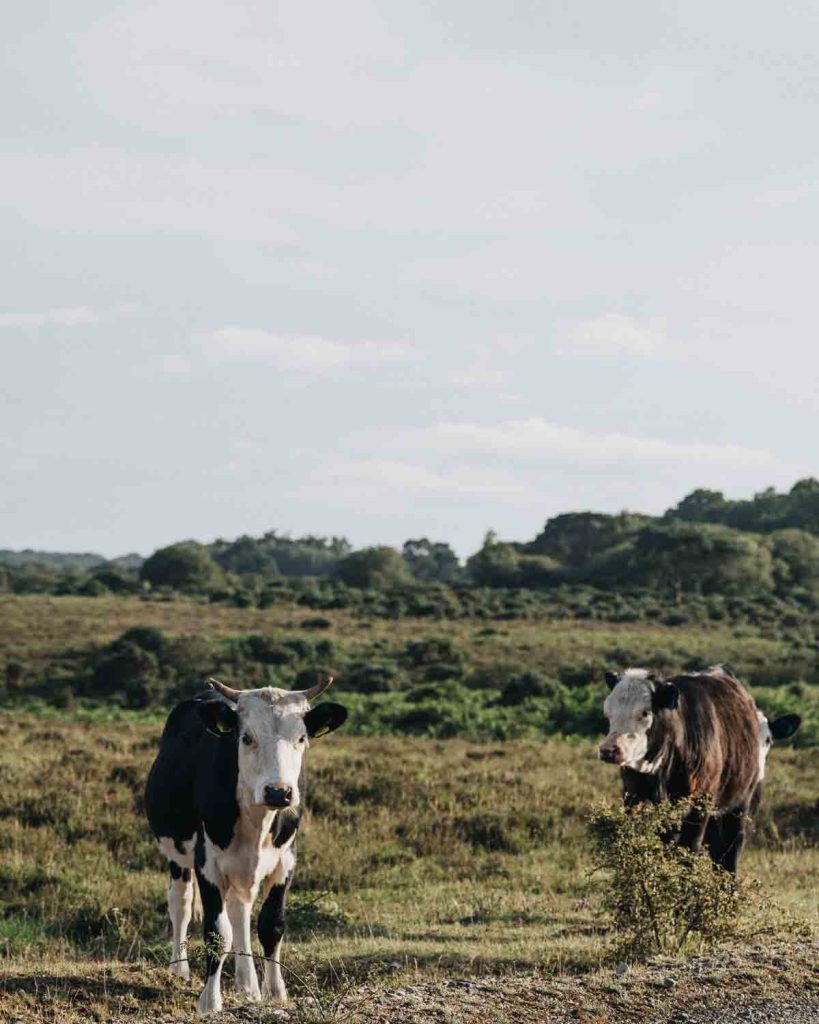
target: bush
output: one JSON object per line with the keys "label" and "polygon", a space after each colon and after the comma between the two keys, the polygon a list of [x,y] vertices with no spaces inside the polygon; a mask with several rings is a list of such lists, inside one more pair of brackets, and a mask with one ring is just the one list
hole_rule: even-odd
{"label": "bush", "polygon": [[338,681],[339,689],[362,693],[368,693],[385,692],[399,689],[404,682],[404,677],[394,662],[387,661],[383,662],[355,663],[344,673]]}
{"label": "bush", "polygon": [[693,853],[666,837],[678,831],[689,804],[664,802],[658,805],[644,804],[630,810],[622,806],[597,808],[591,819],[590,829],[597,866],[610,872],[604,896],[604,907],[612,916],[616,937],[615,955],[642,958],[652,955],[680,953],[696,939],[701,946],[711,946],[737,935],[744,891],[730,873],[714,866],[707,852]]}
{"label": "bush", "polygon": [[527,672],[512,678],[508,681],[501,692],[499,702],[505,705],[517,705],[532,697],[542,697],[555,691],[555,683],[547,680],[535,672]]}
{"label": "bush", "polygon": [[167,645],[167,640],[163,632],[156,627],[144,626],[135,626],[123,632],[116,643],[132,643],[144,650],[149,651],[159,656]]}
{"label": "bush", "polygon": [[213,583],[219,572],[218,568],[211,558],[206,548],[195,542],[189,541],[175,544],[157,550],[144,562],[140,570],[140,578],[154,586],[168,586],[178,590],[194,591],[203,590]]}
{"label": "bush", "polygon": [[407,563],[397,550],[386,546],[376,546],[362,549],[351,554],[341,560],[336,567],[335,572],[336,577],[348,586],[364,589],[369,588],[384,589],[413,582]]}
{"label": "bush", "polygon": [[130,641],[118,641],[110,648],[108,653],[97,663],[93,675],[94,690],[106,695],[121,694],[126,707],[138,709],[161,703],[165,695],[165,684],[159,675],[158,659],[154,653],[145,650]]}
{"label": "bush", "polygon": [[298,654],[291,649],[290,645],[279,641],[274,637],[270,637],[259,634],[247,636],[246,645],[249,657],[258,662],[265,664],[281,666],[294,664],[298,659]]}
{"label": "bush", "polygon": [[411,667],[418,667],[444,663],[459,666],[464,657],[450,638],[428,638],[420,641],[408,641],[405,647],[404,659]]}

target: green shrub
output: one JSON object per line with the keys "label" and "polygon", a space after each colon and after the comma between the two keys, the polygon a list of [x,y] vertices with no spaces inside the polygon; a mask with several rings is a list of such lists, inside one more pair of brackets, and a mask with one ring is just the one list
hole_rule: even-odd
{"label": "green shrub", "polygon": [[259,634],[247,636],[246,645],[248,655],[252,660],[270,665],[291,665],[299,660],[299,655],[291,647],[289,643],[283,643],[274,637],[270,637]]}
{"label": "green shrub", "polygon": [[355,663],[344,672],[338,681],[340,689],[361,693],[375,693],[391,691],[401,688],[405,680],[403,675],[396,664],[390,661],[378,662],[372,662],[365,663]]}
{"label": "green shrub", "polygon": [[117,642],[132,643],[144,650],[149,651],[159,656],[167,644],[167,640],[163,632],[158,628],[147,626],[134,626],[122,633]]}
{"label": "green shrub", "polygon": [[419,667],[443,663],[460,666],[464,657],[450,638],[431,637],[418,641],[408,641],[405,646],[403,660],[412,667]]}
{"label": "green shrub", "polygon": [[109,692],[123,690],[141,676],[157,674],[158,662],[153,652],[147,651],[130,641],[118,641],[97,664],[93,676],[94,686],[98,691]]}
{"label": "green shrub", "polygon": [[335,566],[335,573],[338,579],[348,586],[360,588],[386,588],[411,582],[412,578],[407,563],[398,551],[386,546],[375,546],[362,549],[346,556]]}
{"label": "green shrub", "polygon": [[677,832],[690,804],[664,802],[658,805],[644,804],[630,810],[622,806],[597,808],[590,820],[590,829],[597,866],[609,874],[603,900],[605,908],[611,915],[615,931],[615,954],[621,956],[641,958],[657,954],[678,954],[693,944],[712,946],[738,934],[743,903],[753,891],[749,886],[740,886],[731,874],[715,866],[706,852],[693,853],[666,837]]}
{"label": "green shrub", "polygon": [[532,697],[541,697],[554,692],[557,684],[534,672],[526,672],[509,680],[501,692],[499,700],[506,705],[517,705]]}
{"label": "green shrub", "polygon": [[191,591],[200,591],[212,584],[219,574],[218,568],[212,560],[205,547],[192,541],[178,543],[159,549],[146,559],[140,569],[140,578],[155,587],[165,586],[180,590]]}

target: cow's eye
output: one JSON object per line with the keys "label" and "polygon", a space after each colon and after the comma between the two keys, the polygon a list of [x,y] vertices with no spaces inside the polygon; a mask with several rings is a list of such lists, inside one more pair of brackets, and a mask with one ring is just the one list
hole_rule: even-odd
{"label": "cow's eye", "polygon": [[651,712],[647,710],[642,713],[643,720],[644,719],[650,718]]}
{"label": "cow's eye", "polygon": [[303,744],[306,742],[307,738],[307,734],[304,734],[299,737],[298,742],[298,743]]}
{"label": "cow's eye", "polygon": [[241,739],[242,743],[246,746],[250,746],[253,744],[253,740],[249,733],[243,733]]}

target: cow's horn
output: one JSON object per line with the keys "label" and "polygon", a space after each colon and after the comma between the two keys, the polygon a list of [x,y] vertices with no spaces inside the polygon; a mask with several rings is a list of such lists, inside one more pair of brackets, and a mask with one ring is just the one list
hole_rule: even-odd
{"label": "cow's horn", "polygon": [[234,702],[237,700],[241,692],[222,683],[214,678],[209,678],[208,681],[209,685],[228,699]]}
{"label": "cow's horn", "polygon": [[322,678],[313,686],[301,692],[307,701],[313,700],[329,688],[335,678],[331,675],[327,675]]}

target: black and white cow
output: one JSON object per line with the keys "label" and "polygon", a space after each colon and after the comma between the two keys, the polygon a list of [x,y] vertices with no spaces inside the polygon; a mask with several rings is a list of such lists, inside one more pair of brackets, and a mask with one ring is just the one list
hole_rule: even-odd
{"label": "black and white cow", "polygon": [[[193,903],[193,872],[201,895],[206,956],[206,981],[197,1005],[200,1015],[222,1009],[221,970],[227,951],[234,949],[236,989],[251,1000],[288,998],[279,960],[286,898],[295,866],[295,843],[304,797],[303,757],[310,739],[337,729],[347,718],[346,708],[329,702],[310,709],[309,704],[333,682],[330,676],[306,691],[287,691],[269,687],[242,692],[210,679],[210,689],[177,705],[169,715],[146,787],[146,808],[149,824],[170,867],[169,910],[173,932],[171,972],[189,979],[186,944]],[[253,902],[261,890],[263,902],[258,919],[258,933],[266,961],[261,990],[252,958],[250,918]]]}

